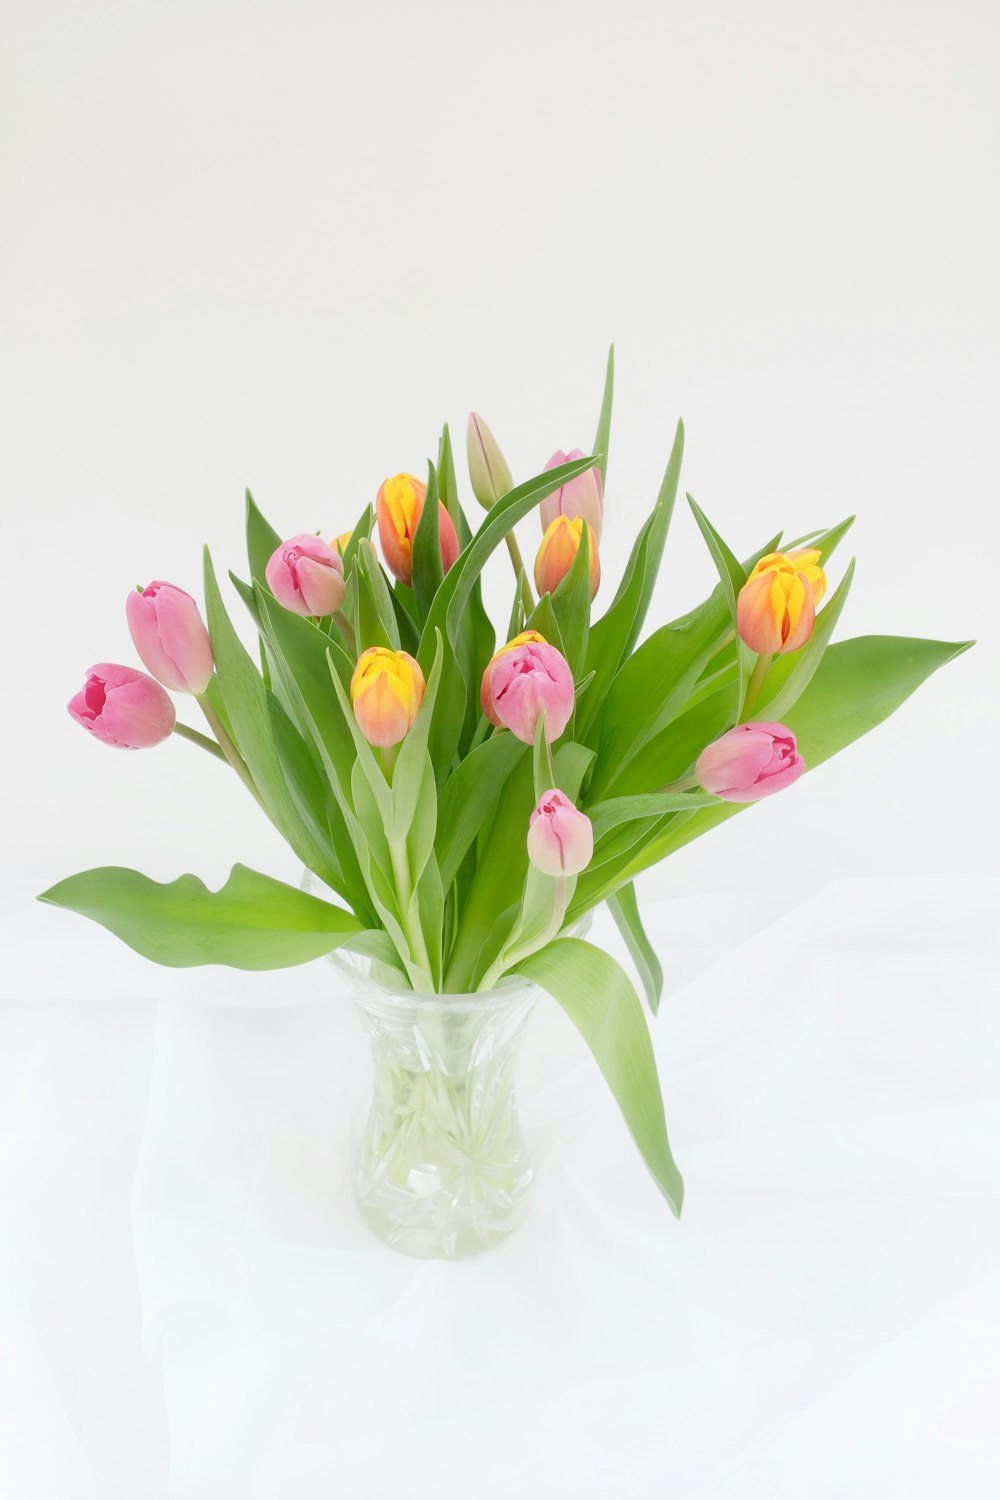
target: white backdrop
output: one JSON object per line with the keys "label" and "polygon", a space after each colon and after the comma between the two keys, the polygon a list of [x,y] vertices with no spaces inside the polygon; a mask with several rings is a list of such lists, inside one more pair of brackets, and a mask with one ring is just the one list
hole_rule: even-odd
{"label": "white backdrop", "polygon": [[[131,863],[162,879],[190,869],[216,882],[235,858],[288,878],[292,858],[225,771],[176,740],[150,755],[120,755],[84,738],[63,707],[94,660],[134,661],[122,608],[127,589],[156,575],[199,592],[201,543],[239,572],[245,484],[281,532],[345,530],[388,472],[421,469],[446,418],[459,444],[470,406],[486,415],[519,478],[593,435],[608,340],[617,342],[618,378],[602,558],[606,600],[658,485],[678,415],[688,428],[683,480],[737,551],[859,514],[833,576],[856,547],[860,568],[840,630],[980,639],[879,730],[774,802],[728,824],[643,879],[664,953],[680,980],[837,879],[875,912],[892,912],[918,877],[925,921],[869,927],[860,951],[886,950],[864,973],[833,966],[848,991],[892,998],[870,1057],[848,1029],[830,1049],[829,1088],[869,1080],[905,1117],[870,1192],[909,1192],[908,1110],[986,1106],[996,967],[984,968],[996,863],[997,619],[1000,215],[996,181],[1000,16],[991,2],[770,4],[517,0],[490,8],[457,3],[128,3],[4,0],[0,54],[0,486],[6,547],[3,874],[13,877],[5,972],[6,1164],[19,1277],[7,1283],[22,1400],[11,1470],[19,1500],[166,1494],[164,1388],[141,1358],[128,1199],[154,1067],[151,999],[171,992],[155,971],[122,965],[111,938],[25,905],[31,891],[88,864]],[[668,1472],[685,1495],[800,1495],[844,1410],[767,1460],[767,1440],[803,1370],[836,1375],[880,1325],[875,1305],[832,1329],[813,1318],[806,1293],[775,1327],[805,1354],[764,1374],[722,1338],[702,1397],[720,1402],[729,1448],[764,1443],[765,1461],[721,1480],[695,1442],[672,1469],[627,1471],[634,1381],[616,1400],[587,1496],[643,1495]],[[921,1345],[909,1322],[996,1265],[987,1187],[969,1167],[969,1213],[918,1200],[938,1236],[890,1315],[902,1368],[913,1352],[963,1390],[985,1373],[983,1351],[950,1324]],[[681,501],[652,611],[654,623],[681,613],[713,586],[712,564]],[[941,1494],[950,1454],[964,1453],[962,1495],[989,1494],[972,1395],[933,1451],[922,1423],[921,1474]],[[733,1235],[752,1212],[755,1253],[792,1277],[800,1204],[768,1218],[746,1192],[721,1208],[715,1230]],[[923,1493],[899,1465],[915,1439],[900,1408],[863,1484],[834,1478],[823,1495]],[[892,1036],[916,994],[945,1076],[894,1055]],[[668,1231],[629,1223],[603,1225],[599,1260],[628,1282],[639,1243]],[[979,1116],[940,1148],[941,1191],[994,1140]],[[170,1496],[227,1495],[205,1454],[186,1447]],[[548,1238],[553,1279],[591,1218],[549,1181],[565,1233]],[[682,1137],[725,1140],[719,1117],[682,1093],[670,1106]],[[175,1440],[198,1393],[188,1349],[165,1386]],[[686,1001],[726,1018],[740,971],[725,967]],[[696,1295],[716,1333],[742,1312],[719,1303],[723,1264]],[[727,1119],[740,1135],[753,1047],[718,1082],[744,1100]],[[800,1050],[789,1044],[774,1082],[781,1098],[798,1097]],[[84,1204],[58,1205],[96,1156],[107,1165]],[[564,1439],[530,1447],[550,1496]],[[547,1290],[529,1277],[534,1248],[506,1268],[535,1307]],[[886,1220],[894,1267],[925,1224]],[[79,1350],[112,1325],[104,1384]],[[844,1244],[862,1283],[876,1272],[877,1243]],[[770,1395],[741,1426],[739,1390],[771,1378]],[[91,1255],[106,1280],[90,1314],[79,1269]],[[599,1346],[624,1369],[630,1356],[607,1312]],[[362,1442],[345,1471],[318,1468],[361,1495]],[[487,580],[504,614],[511,585],[500,556]],[[589,1073],[573,1108],[605,1109]],[[809,902],[794,942],[825,928]],[[129,1422],[127,1457],[114,1469],[116,1423]],[[47,1283],[38,1245],[62,1244]],[[819,1008],[796,1018],[805,1052]],[[688,1239],[712,1254],[711,1222]],[[562,1396],[566,1430],[585,1417]],[[568,1268],[592,1292],[595,1270]],[[558,1319],[535,1342],[567,1336]],[[850,1420],[863,1424],[863,1382]]]}

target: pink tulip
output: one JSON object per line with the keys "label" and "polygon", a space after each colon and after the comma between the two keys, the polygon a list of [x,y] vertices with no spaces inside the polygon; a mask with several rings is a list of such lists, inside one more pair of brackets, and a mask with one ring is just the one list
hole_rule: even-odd
{"label": "pink tulip", "polygon": [[558,650],[547,643],[529,642],[500,652],[494,659],[488,671],[488,680],[484,682],[484,698],[488,687],[489,704],[496,722],[511,730],[517,738],[528,744],[533,743],[540,713],[545,712],[545,737],[550,743],[563,733],[574,709],[575,696],[573,678],[568,663]]}
{"label": "pink tulip", "polygon": [[[565,484],[541,501],[540,514],[543,533],[557,516],[562,515],[571,521],[581,516],[592,528],[600,541],[603,523],[603,486],[599,469],[595,466]],[[558,449],[545,465],[545,471],[586,456],[581,448],[575,448],[567,454]]]}
{"label": "pink tulip", "polygon": [[530,862],[543,873],[552,876],[575,876],[585,869],[593,856],[594,840],[591,820],[577,808],[563,792],[553,788],[544,793],[530,817],[527,844]]}
{"label": "pink tulip", "polygon": [[134,749],[150,748],[166,739],[173,731],[176,717],[173,704],[163,687],[145,674],[121,665],[101,663],[89,668],[83,688],[67,704],[68,711],[75,720],[102,742],[119,748]]}
{"label": "pink tulip", "polygon": [[342,556],[316,535],[302,534],[283,542],[273,553],[265,569],[266,581],[276,600],[287,609],[303,616],[320,617],[337,613],[343,604],[346,594]]}
{"label": "pink tulip", "polygon": [[728,801],[742,803],[753,802],[791,785],[805,771],[805,763],[798,752],[794,733],[784,725],[772,721],[740,724],[706,747],[696,760],[695,775],[704,789]]}
{"label": "pink tulip", "polygon": [[127,619],[134,646],[145,667],[167,688],[196,695],[203,694],[212,676],[214,664],[209,636],[194,599],[183,590],[171,584],[155,580],[144,589],[131,592],[126,601]]}

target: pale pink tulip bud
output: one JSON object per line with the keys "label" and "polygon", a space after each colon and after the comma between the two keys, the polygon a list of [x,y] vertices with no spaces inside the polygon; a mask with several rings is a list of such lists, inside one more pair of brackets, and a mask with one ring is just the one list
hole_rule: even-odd
{"label": "pale pink tulip bud", "polygon": [[575,876],[585,869],[593,856],[594,840],[591,820],[561,791],[553,788],[544,793],[530,817],[527,838],[527,850],[531,864],[543,873],[552,876]]}
{"label": "pale pink tulip bud", "polygon": [[82,726],[102,742],[115,747],[130,749],[150,748],[166,739],[173,731],[176,717],[173,704],[162,686],[145,674],[121,665],[102,663],[88,669],[84,686],[67,704],[70,715]]}
{"label": "pale pink tulip bud", "polygon": [[494,721],[508,728],[519,739],[528,744],[533,744],[540,713],[545,712],[545,738],[550,743],[563,733],[574,710],[575,694],[572,673],[566,660],[557,649],[546,643],[529,642],[503,651],[494,658],[489,669],[488,684],[489,704],[493,711]]}
{"label": "pale pink tulip bud", "polygon": [[695,764],[695,774],[703,789],[727,801],[743,803],[753,802],[789,786],[803,774],[806,765],[798,752],[794,733],[783,724],[772,722],[752,722],[738,725],[702,750]]}
{"label": "pale pink tulip bud", "polygon": [[[560,514],[570,520],[581,516],[591,527],[600,541],[603,523],[603,486],[599,469],[594,466],[545,497],[540,504],[540,515],[543,533]],[[546,471],[568,462],[572,462],[586,456],[581,448],[575,448],[567,454],[558,449],[544,466]]]}
{"label": "pale pink tulip bud", "polygon": [[300,615],[318,617],[335,614],[343,605],[346,595],[342,556],[316,535],[302,534],[283,542],[273,553],[265,569],[266,581],[276,600],[287,609]]}
{"label": "pale pink tulip bud", "polygon": [[145,667],[168,689],[199,695],[205,691],[213,673],[213,654],[208,632],[193,598],[183,590],[171,584],[155,580],[144,589],[132,591],[126,601],[127,622],[137,652]]}

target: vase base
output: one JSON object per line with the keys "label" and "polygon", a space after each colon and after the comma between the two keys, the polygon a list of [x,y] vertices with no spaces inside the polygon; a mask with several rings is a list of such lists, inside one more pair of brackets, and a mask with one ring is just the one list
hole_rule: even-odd
{"label": "vase base", "polygon": [[386,1194],[371,1195],[356,1189],[355,1201],[361,1216],[369,1230],[392,1249],[415,1258],[452,1260],[470,1258],[499,1245],[523,1222],[528,1210],[527,1190],[530,1185],[531,1173],[527,1168],[517,1183],[516,1193],[484,1197],[473,1203],[456,1204],[453,1200],[436,1201],[433,1195],[425,1199],[406,1197],[406,1201],[392,1202]]}

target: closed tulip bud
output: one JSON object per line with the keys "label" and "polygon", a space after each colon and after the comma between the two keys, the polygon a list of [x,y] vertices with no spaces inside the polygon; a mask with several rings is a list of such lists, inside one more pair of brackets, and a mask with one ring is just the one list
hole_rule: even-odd
{"label": "closed tulip bud", "polygon": [[826,585],[825,573],[818,563],[820,552],[815,549],[803,549],[790,553],[769,553],[757,563],[740,592],[737,603],[737,625],[741,638],[750,649],[762,654],[781,654],[797,649],[809,639],[815,623],[815,608],[823,596]]}
{"label": "closed tulip bud", "polygon": [[545,712],[545,739],[551,743],[562,734],[573,712],[575,697],[573,678],[568,663],[558,650],[544,642],[528,642],[501,652],[488,667],[488,702],[494,712],[488,717],[526,743],[533,744],[540,713]]}
{"label": "closed tulip bud", "polygon": [[751,722],[736,726],[704,749],[695,763],[695,774],[703,789],[727,801],[741,803],[753,802],[789,786],[803,774],[806,765],[798,751],[794,733],[783,724],[772,722]]}
{"label": "closed tulip bud", "polygon": [[[386,565],[398,580],[407,585],[412,584],[412,548],[426,493],[426,485],[411,475],[400,474],[384,481],[377,494],[376,511],[380,541]],[[460,549],[454,524],[445,506],[439,500],[439,535],[443,570],[447,572],[457,560]]]}
{"label": "closed tulip bud", "polygon": [[173,731],[176,717],[173,704],[162,686],[145,674],[121,665],[102,663],[88,669],[84,686],[68,703],[67,708],[73,719],[101,742],[118,748],[135,749],[150,748],[165,740]]}
{"label": "closed tulip bud", "polygon": [[334,614],[342,608],[346,594],[342,556],[316,535],[302,534],[283,542],[273,553],[265,569],[266,581],[276,600],[286,609],[303,616],[321,617]]}
{"label": "closed tulip bud", "polygon": [[127,622],[135,648],[145,667],[168,689],[199,695],[204,692],[212,676],[214,667],[212,648],[207,630],[194,599],[182,589],[161,581],[153,581],[146,588],[129,593],[126,603]]}
{"label": "closed tulip bud", "polygon": [[467,457],[471,485],[477,501],[488,510],[514,486],[511,472],[491,431],[483,419],[475,413],[470,413],[467,429]]}
{"label": "closed tulip bud", "polygon": [[[541,501],[540,516],[544,531],[558,515],[563,515],[571,520],[582,515],[600,540],[603,524],[603,487],[600,470],[595,466],[565,484]],[[568,453],[557,450],[545,465],[545,471],[586,456],[581,448],[575,448]]]}
{"label": "closed tulip bud", "polygon": [[404,738],[416,718],[425,691],[425,681],[419,664],[407,652],[372,646],[361,653],[352,678],[350,692],[356,719],[363,735],[374,746],[386,748],[396,745]]}
{"label": "closed tulip bud", "polygon": [[482,710],[491,723],[498,727],[503,727],[493,707],[490,689],[490,679],[493,666],[499,657],[519,646],[531,643],[546,644],[543,636],[535,630],[527,630],[520,633],[495,653],[485,669],[481,683],[481,704]]}
{"label": "closed tulip bud", "polygon": [[527,838],[527,849],[530,863],[543,873],[552,876],[574,876],[584,870],[593,856],[594,843],[592,822],[562,791],[554,788],[544,793],[530,817]]}
{"label": "closed tulip bud", "polygon": [[600,566],[596,535],[592,526],[580,517],[571,520],[565,516],[560,515],[551,521],[545,532],[536,557],[534,572],[536,587],[540,595],[554,592],[572,566],[581,542],[583,527],[587,523],[589,538],[589,567],[591,600],[595,597],[600,584]]}
{"label": "closed tulip bud", "polygon": [[348,530],[331,540],[330,547],[343,558],[346,552],[347,547],[353,534],[353,530]]}

